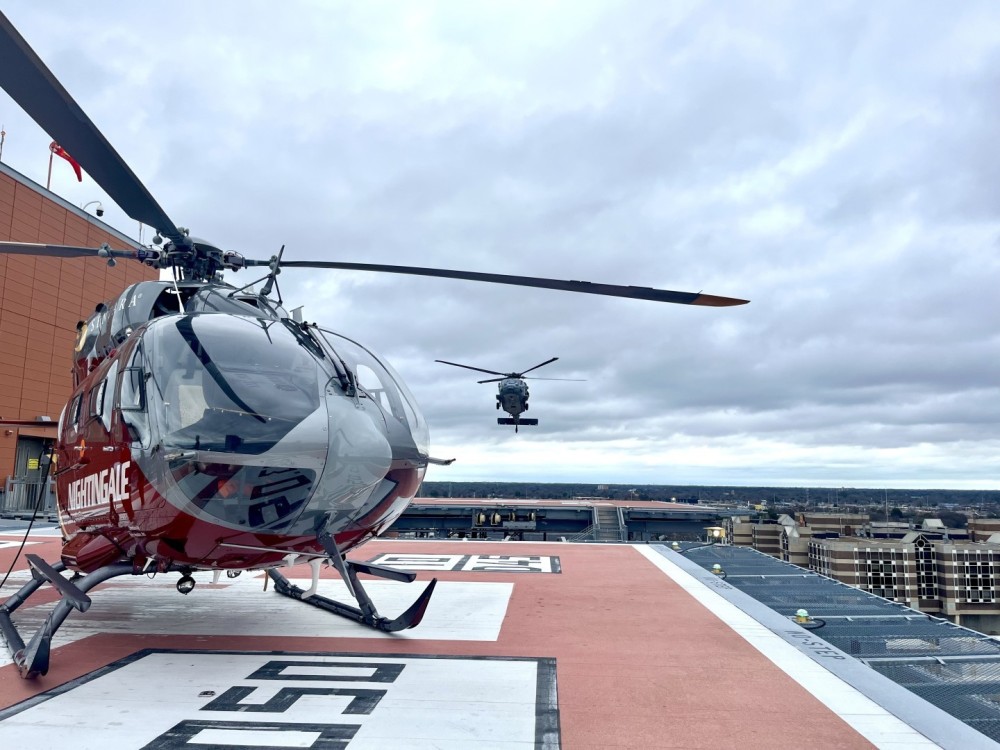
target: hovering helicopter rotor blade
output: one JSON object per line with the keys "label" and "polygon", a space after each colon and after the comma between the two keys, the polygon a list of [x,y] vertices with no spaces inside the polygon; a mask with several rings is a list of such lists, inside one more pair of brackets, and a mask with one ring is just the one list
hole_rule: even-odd
{"label": "hovering helicopter rotor blade", "polygon": [[442,360],[434,360],[437,362],[472,370],[485,373],[504,376],[504,373],[499,372],[476,367],[460,364]]}
{"label": "hovering helicopter rotor blade", "polygon": [[520,373],[519,376],[522,376],[527,373],[546,365],[558,360],[558,357],[552,357],[552,358],[530,368]]}
{"label": "hovering helicopter rotor blade", "polygon": [[586,379],[555,378],[537,377],[526,377],[522,379],[529,380],[527,379],[535,380],[556,381],[579,382],[586,382]]}
{"label": "hovering helicopter rotor blade", "polygon": [[28,243],[0,242],[0,254],[28,255],[65,258],[92,257],[105,257],[137,258],[136,251],[124,250],[114,250],[104,247],[100,248]]}
{"label": "hovering helicopter rotor blade", "polygon": [[[408,266],[327,261],[282,261],[282,268],[321,268],[393,273],[459,279],[566,291],[683,304],[720,307],[746,304],[748,300],[696,293],[681,292],[644,287],[615,285],[572,280],[557,280],[544,278]],[[267,266],[271,262],[246,260],[246,266]]]}
{"label": "hovering helicopter rotor blade", "polygon": [[501,377],[483,380],[477,381],[478,384],[497,382],[507,379],[506,375],[505,377]]}
{"label": "hovering helicopter rotor blade", "polygon": [[121,157],[10,22],[4,14],[0,14],[0,85],[40,127],[71,155],[130,217],[155,228],[165,237],[181,246],[190,244]]}

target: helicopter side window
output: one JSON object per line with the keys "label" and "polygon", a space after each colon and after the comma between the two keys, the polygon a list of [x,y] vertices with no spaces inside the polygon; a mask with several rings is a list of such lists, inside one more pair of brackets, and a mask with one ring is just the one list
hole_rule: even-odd
{"label": "helicopter side window", "polygon": [[81,393],[75,397],[69,409],[70,423],[75,430],[79,425],[80,415],[83,396]]}
{"label": "helicopter side window", "polygon": [[144,358],[141,341],[131,359],[130,366],[122,370],[119,403],[122,413],[122,419],[134,441],[140,443],[144,448],[149,446],[151,436],[146,408],[146,370],[141,364]]}
{"label": "helicopter side window", "polygon": [[118,366],[118,362],[114,361],[109,368],[105,378],[100,413],[100,419],[106,430],[111,430],[111,423],[114,401],[113,395],[117,384]]}
{"label": "helicopter side window", "polygon": [[98,385],[91,389],[89,396],[89,400],[88,421],[97,418],[101,415],[107,387],[107,380],[103,379]]}
{"label": "helicopter side window", "polygon": [[121,409],[124,411],[141,412],[145,410],[145,379],[143,369],[138,367],[128,367],[123,372],[121,396]]}

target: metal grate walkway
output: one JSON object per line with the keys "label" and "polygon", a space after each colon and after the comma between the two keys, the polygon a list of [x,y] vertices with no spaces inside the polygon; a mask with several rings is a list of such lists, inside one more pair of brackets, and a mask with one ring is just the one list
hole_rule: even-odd
{"label": "metal grate walkway", "polygon": [[994,740],[1000,742],[1000,641],[995,639],[765,555],[747,547],[715,546],[687,550],[684,556],[708,570],[717,563],[723,567],[726,582],[782,615],[791,617],[802,607],[822,625],[811,632]]}

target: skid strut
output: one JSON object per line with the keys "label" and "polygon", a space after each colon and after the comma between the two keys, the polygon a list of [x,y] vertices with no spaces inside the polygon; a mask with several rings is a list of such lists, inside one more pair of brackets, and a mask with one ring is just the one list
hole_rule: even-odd
{"label": "skid strut", "polygon": [[349,591],[358,602],[359,608],[316,594],[312,594],[290,583],[287,578],[275,568],[268,568],[267,573],[274,582],[276,591],[281,594],[384,632],[394,632],[415,627],[421,622],[438,579],[432,579],[417,599],[404,613],[392,620],[380,615],[357,576],[358,572],[401,582],[412,582],[416,577],[415,573],[400,571],[382,566],[346,560],[330,534],[325,531],[319,534],[318,539],[329,556],[330,562],[340,573]]}
{"label": "skid strut", "polygon": [[[47,674],[52,637],[73,609],[84,612],[90,607],[91,599],[85,594],[93,587],[111,578],[123,575],[138,574],[132,563],[118,563],[104,567],[74,580],[65,579],[61,574],[67,567],[60,561],[50,565],[36,555],[28,554],[26,558],[32,570],[32,579],[0,605],[0,632],[22,677],[28,679]],[[45,583],[50,583],[62,596],[38,630],[26,645],[11,619],[11,614]]]}

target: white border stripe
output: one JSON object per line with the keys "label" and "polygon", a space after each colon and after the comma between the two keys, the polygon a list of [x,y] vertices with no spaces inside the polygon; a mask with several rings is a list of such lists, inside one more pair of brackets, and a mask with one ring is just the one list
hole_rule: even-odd
{"label": "white border stripe", "polygon": [[906,750],[912,748],[937,748],[941,747],[810,658],[714,591],[647,545],[632,545],[646,558],[700,603],[859,733],[879,748]]}

